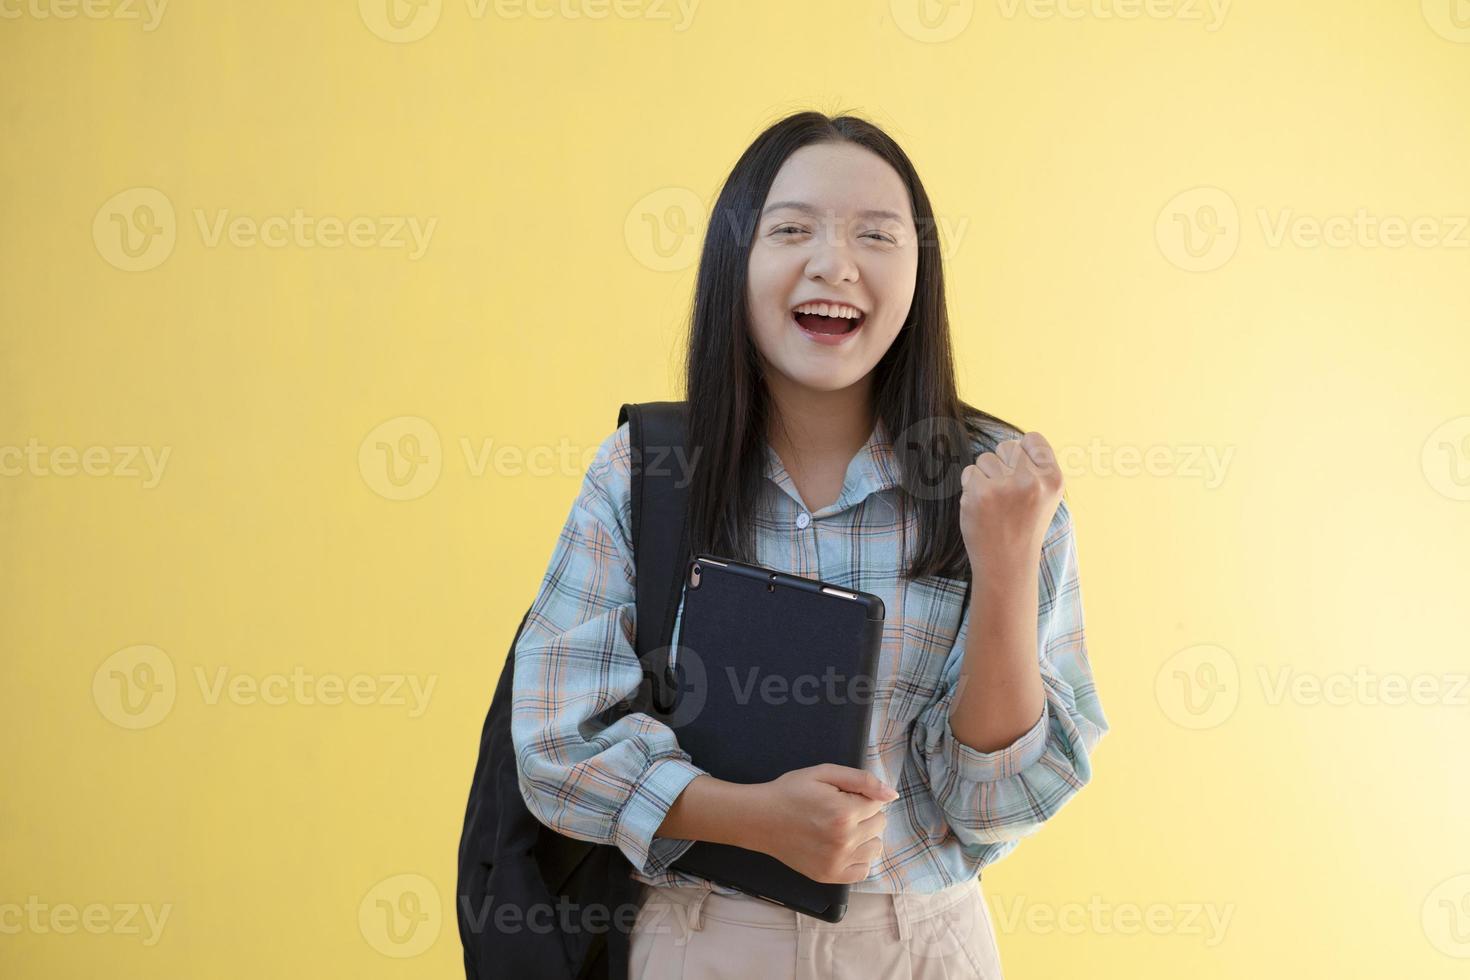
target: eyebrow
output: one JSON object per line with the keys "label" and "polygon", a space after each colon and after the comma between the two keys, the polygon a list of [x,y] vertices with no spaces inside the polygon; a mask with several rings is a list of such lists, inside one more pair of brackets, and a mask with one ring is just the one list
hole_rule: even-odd
{"label": "eyebrow", "polygon": [[[767,206],[762,212],[762,218],[773,211],[784,209],[796,210],[811,215],[817,215],[821,210],[806,202],[791,200],[775,202]],[[879,218],[900,221],[905,220],[904,216],[890,210],[874,209],[868,209],[858,212],[858,217]]]}

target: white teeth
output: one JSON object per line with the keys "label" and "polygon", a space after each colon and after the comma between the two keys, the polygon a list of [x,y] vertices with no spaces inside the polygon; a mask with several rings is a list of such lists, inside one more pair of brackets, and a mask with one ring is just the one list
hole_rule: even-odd
{"label": "white teeth", "polygon": [[864,314],[854,307],[840,304],[809,303],[798,306],[793,312],[798,313],[810,313],[825,316],[837,316],[850,319],[860,319]]}

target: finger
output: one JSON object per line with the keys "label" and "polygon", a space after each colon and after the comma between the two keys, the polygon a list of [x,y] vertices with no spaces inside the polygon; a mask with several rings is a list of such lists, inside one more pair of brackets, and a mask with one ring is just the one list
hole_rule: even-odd
{"label": "finger", "polygon": [[986,478],[999,479],[1004,477],[1009,472],[1009,468],[993,453],[986,452],[978,456],[974,465]]}
{"label": "finger", "polygon": [[868,842],[853,852],[852,861],[845,868],[842,877],[845,882],[854,884],[865,880],[873,873],[873,866],[882,856],[881,842],[879,847],[869,847],[872,842]]}
{"label": "finger", "polygon": [[872,838],[881,838],[886,826],[886,814],[883,810],[879,811],[856,824],[853,830],[854,836],[860,840],[866,840]]}
{"label": "finger", "polygon": [[870,864],[883,854],[882,838],[874,837],[866,840],[853,849],[849,859],[851,863],[863,863]]}
{"label": "finger", "polygon": [[1055,454],[1049,442],[1038,432],[1032,431],[1026,433],[1020,441],[1020,445],[1030,459],[1040,468],[1053,468],[1056,464]]}
{"label": "finger", "polygon": [[1008,439],[998,443],[993,452],[1008,466],[1015,466],[1021,456],[1025,454],[1019,439]]}
{"label": "finger", "polygon": [[859,794],[879,802],[888,802],[897,797],[897,792],[871,773],[856,768],[827,763],[820,766],[815,776],[818,780],[850,793]]}
{"label": "finger", "polygon": [[885,797],[880,799],[863,794],[847,793],[842,800],[845,805],[845,811],[854,822],[854,826],[860,826],[876,816],[881,816],[894,798]]}

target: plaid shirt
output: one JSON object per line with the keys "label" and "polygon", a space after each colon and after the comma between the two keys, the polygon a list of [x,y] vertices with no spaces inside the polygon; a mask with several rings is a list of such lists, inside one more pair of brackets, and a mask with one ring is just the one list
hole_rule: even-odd
{"label": "plaid shirt", "polygon": [[[885,602],[886,616],[865,767],[897,788],[901,796],[889,805],[882,855],[868,878],[852,886],[855,891],[927,893],[973,877],[1037,830],[1090,780],[1093,748],[1108,728],[1087,658],[1073,525],[1064,499],[1045,534],[1039,571],[1038,651],[1046,704],[1035,725],[1008,747],[982,753],[955,740],[947,720],[965,650],[969,613],[965,580],[928,576],[905,583],[900,578],[899,465],[882,420],[850,463],[837,501],[809,512],[776,452],[767,446],[766,491],[756,525],[758,564],[876,594]],[[637,689],[643,673],[633,646],[635,611],[629,431],[626,422],[602,442],[569,513],[516,647],[511,728],[522,794],[535,817],[566,836],[617,845],[634,866],[633,878],[651,885],[703,886],[703,880],[667,868],[694,842],[654,836],[672,803],[699,770],[668,727],[640,712],[606,723],[599,713]],[[918,524],[910,513],[908,536],[912,546]]]}

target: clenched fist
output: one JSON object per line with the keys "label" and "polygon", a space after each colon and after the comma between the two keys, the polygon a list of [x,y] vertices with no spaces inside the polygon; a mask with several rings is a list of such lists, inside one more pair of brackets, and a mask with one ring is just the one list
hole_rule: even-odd
{"label": "clenched fist", "polygon": [[751,847],[774,857],[807,877],[826,883],[856,883],[868,878],[882,853],[882,835],[887,822],[883,809],[899,795],[894,789],[864,770],[833,764],[822,764],[785,773],[773,781],[756,785],[760,794],[759,817],[752,831]]}
{"label": "clenched fist", "polygon": [[1049,442],[1038,432],[1031,431],[1019,439],[1002,440],[993,452],[982,453],[961,472],[960,524],[962,534],[973,571],[978,574],[984,567],[1035,568],[1046,532],[1064,491],[1062,473]]}

